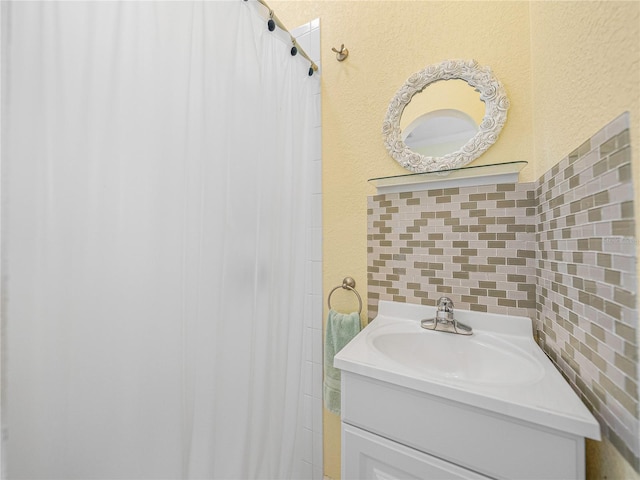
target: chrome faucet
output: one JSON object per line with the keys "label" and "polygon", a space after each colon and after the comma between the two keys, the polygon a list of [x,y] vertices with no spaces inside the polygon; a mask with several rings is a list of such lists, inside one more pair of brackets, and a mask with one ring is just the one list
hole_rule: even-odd
{"label": "chrome faucet", "polygon": [[447,297],[440,297],[437,302],[437,310],[435,318],[421,320],[421,326],[426,329],[464,335],[472,335],[472,330],[470,327],[455,320],[453,311],[454,305],[451,299]]}

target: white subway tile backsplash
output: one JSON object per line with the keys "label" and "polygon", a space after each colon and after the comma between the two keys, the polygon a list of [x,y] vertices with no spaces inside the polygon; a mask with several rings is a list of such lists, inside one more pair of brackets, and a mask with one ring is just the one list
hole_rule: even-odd
{"label": "white subway tile backsplash", "polygon": [[328,477],[324,477],[323,472],[323,468],[314,466],[313,469],[312,473],[313,475],[312,480],[324,480],[328,479]]}
{"label": "white subway tile backsplash", "polygon": [[323,424],[323,400],[320,398],[312,397],[312,430],[316,432],[322,432]]}
{"label": "white subway tile backsplash", "polygon": [[322,194],[313,194],[312,196],[310,218],[311,216],[311,226],[316,227],[322,227]]}
{"label": "white subway tile backsplash", "polygon": [[317,159],[321,159],[322,152],[321,143],[322,136],[321,133],[321,126],[315,126],[311,138],[311,146],[310,146],[312,153],[311,158],[315,160]]}
{"label": "white subway tile backsplash", "polygon": [[[322,360],[321,341],[323,320],[322,283],[322,150],[321,146],[322,132],[321,99],[320,82],[317,82],[317,91],[313,97],[313,106],[315,118],[311,135],[311,178],[308,186],[311,199],[308,214],[309,223],[307,227],[306,242],[307,261],[305,267],[305,306],[303,354],[304,358],[302,382],[304,396],[303,407],[304,433],[302,440],[303,458],[299,473],[306,479],[316,478],[319,474],[322,478],[322,409],[318,420],[318,402],[321,397],[322,383]],[[320,41],[319,18],[290,31],[301,47],[319,66],[320,54]]]}
{"label": "white subway tile backsplash", "polygon": [[322,465],[323,459],[323,448],[322,431],[318,432],[313,432],[312,436],[313,458],[313,465]]}
{"label": "white subway tile backsplash", "polygon": [[290,30],[291,35],[302,45],[303,45],[300,41],[300,37],[304,35],[304,36],[308,36],[308,35],[311,30],[311,23],[307,23],[307,24],[302,25]]}
{"label": "white subway tile backsplash", "polygon": [[315,279],[313,278],[314,270],[313,266],[314,262],[311,260],[307,260],[305,263],[305,291],[307,294],[311,294],[315,293],[313,289]]}
{"label": "white subway tile backsplash", "polygon": [[301,461],[299,472],[301,479],[299,480],[313,480],[313,468],[310,462]]}
{"label": "white subway tile backsplash", "polygon": [[[315,63],[319,63],[320,55],[320,46],[319,42],[311,42],[304,50]],[[317,31],[315,32],[311,32],[310,36],[313,37],[314,33],[318,32]]]}
{"label": "white subway tile backsplash", "polygon": [[312,376],[313,380],[312,391],[312,396],[315,398],[322,398],[323,373],[323,365],[318,363],[312,363]]}
{"label": "white subway tile backsplash", "polygon": [[313,375],[313,363],[310,361],[305,361],[303,368],[303,393],[306,395],[313,395],[314,388],[313,383],[314,378]]}
{"label": "white subway tile backsplash", "polygon": [[312,167],[314,171],[311,192],[309,193],[316,194],[322,194],[322,175],[321,173],[322,165],[321,161],[313,161]]}
{"label": "white subway tile backsplash", "polygon": [[304,342],[303,346],[304,358],[305,361],[313,361],[313,354],[312,333],[312,329],[310,325],[309,318],[305,318],[305,322],[309,323],[305,326],[304,333]]}
{"label": "white subway tile backsplash", "polygon": [[[324,344],[323,339],[322,328],[313,328],[310,335],[312,344],[312,356],[311,361],[316,364],[323,365],[323,350]],[[322,325],[319,326],[322,327]]]}
{"label": "white subway tile backsplash", "polygon": [[312,288],[311,292],[315,294],[322,294],[322,261],[312,261]]}
{"label": "white subway tile backsplash", "polygon": [[311,430],[313,426],[313,399],[311,395],[303,395],[303,424],[304,428]]}
{"label": "white subway tile backsplash", "polygon": [[314,459],[313,444],[313,432],[309,429],[304,428],[303,431],[303,437],[301,440],[302,460],[306,462],[312,464]]}
{"label": "white subway tile backsplash", "polygon": [[324,300],[322,294],[315,294],[311,296],[311,304],[313,305],[312,312],[313,318],[312,325],[316,328],[322,329],[323,321],[323,306]]}

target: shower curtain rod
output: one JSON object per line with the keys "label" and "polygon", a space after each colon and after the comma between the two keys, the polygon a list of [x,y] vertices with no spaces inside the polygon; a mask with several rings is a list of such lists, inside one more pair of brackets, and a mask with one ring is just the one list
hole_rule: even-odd
{"label": "shower curtain rod", "polygon": [[295,38],[293,37],[289,31],[275,14],[274,10],[267,4],[265,0],[255,0],[269,10],[270,17],[276,24],[279,28],[287,33],[290,37],[292,42],[296,48],[299,54],[301,55],[311,63],[311,67],[313,71],[317,71],[318,67],[312,59],[308,55],[304,50],[297,42]]}

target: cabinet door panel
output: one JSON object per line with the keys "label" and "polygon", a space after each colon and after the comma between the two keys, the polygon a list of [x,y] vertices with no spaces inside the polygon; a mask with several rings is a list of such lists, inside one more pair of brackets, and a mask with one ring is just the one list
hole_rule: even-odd
{"label": "cabinet door panel", "polygon": [[342,421],[401,444],[484,474],[491,478],[508,479],[526,478],[540,480],[585,479],[584,439],[486,410],[348,372],[342,372]]}
{"label": "cabinet door panel", "polygon": [[489,478],[479,474],[373,434],[346,424],[342,424],[342,479],[347,480],[457,480],[463,479],[474,480]]}

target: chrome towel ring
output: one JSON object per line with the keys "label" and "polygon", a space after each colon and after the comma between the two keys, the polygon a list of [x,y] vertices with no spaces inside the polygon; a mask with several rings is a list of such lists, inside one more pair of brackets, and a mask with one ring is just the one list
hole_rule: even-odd
{"label": "chrome towel ring", "polygon": [[361,298],[359,294],[355,288],[356,282],[352,277],[345,277],[341,285],[337,286],[331,290],[328,296],[328,305],[329,309],[333,309],[330,302],[331,296],[338,288],[343,288],[343,289],[352,291],[357,296],[359,304],[359,315],[362,311],[362,302]]}

